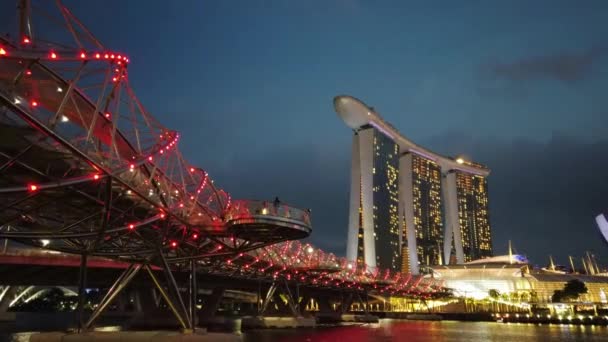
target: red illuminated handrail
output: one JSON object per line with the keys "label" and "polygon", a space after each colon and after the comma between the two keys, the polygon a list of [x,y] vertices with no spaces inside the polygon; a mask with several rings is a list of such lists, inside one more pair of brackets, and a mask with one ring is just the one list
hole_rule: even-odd
{"label": "red illuminated handrail", "polygon": [[226,221],[247,217],[259,217],[263,216],[276,217],[303,222],[305,225],[310,226],[310,210],[306,210],[290,206],[284,203],[280,202],[253,200],[233,200],[230,207],[227,211],[226,216]]}

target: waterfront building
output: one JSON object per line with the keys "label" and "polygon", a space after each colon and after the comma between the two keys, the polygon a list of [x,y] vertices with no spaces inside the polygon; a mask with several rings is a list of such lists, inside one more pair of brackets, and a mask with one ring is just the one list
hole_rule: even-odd
{"label": "waterfront building", "polygon": [[475,260],[492,256],[492,250],[491,235],[489,219],[488,204],[487,181],[485,177],[468,173],[460,172],[456,172],[456,183],[458,203],[459,224],[460,228],[463,253],[465,262]]}
{"label": "waterfront building", "polygon": [[379,265],[384,268],[395,270],[399,270],[401,265],[399,237],[398,202],[398,162],[399,152],[398,145],[388,136],[381,131],[371,126],[366,126],[359,129],[353,137],[353,181],[351,185],[351,208],[357,208],[350,213],[349,226],[352,230],[349,235],[348,254],[360,264],[366,264],[372,267]]}
{"label": "waterfront building", "polygon": [[[441,169],[438,164],[433,161],[422,156],[411,153],[409,155],[405,155],[404,158],[411,159],[411,164],[412,182],[411,186],[413,198],[413,213],[415,234],[418,260],[423,265],[435,265],[442,264],[443,224],[441,197]],[[407,237],[406,233],[403,237]]]}
{"label": "waterfront building", "polygon": [[476,299],[485,299],[490,297],[490,291],[494,290],[505,297],[514,298],[520,303],[533,303],[542,304],[551,303],[552,297],[556,290],[562,290],[568,281],[575,279],[584,282],[589,292],[580,296],[579,301],[602,304],[608,304],[606,297],[608,290],[608,277],[596,274],[566,273],[562,271],[552,271],[545,269],[533,269],[526,258],[520,255],[507,255],[476,260],[460,265],[441,265],[432,267],[432,277],[443,282],[444,286],[451,289],[455,296]]}
{"label": "waterfront building", "polygon": [[379,267],[417,274],[428,266],[449,263],[452,259],[459,263],[492,255],[491,231],[489,218],[487,180],[490,171],[485,166],[461,159],[442,156],[418,145],[405,137],[395,128],[380,117],[373,109],[351,96],[339,96],[334,99],[334,106],[337,113],[353,131],[349,220],[346,258],[373,267]]}

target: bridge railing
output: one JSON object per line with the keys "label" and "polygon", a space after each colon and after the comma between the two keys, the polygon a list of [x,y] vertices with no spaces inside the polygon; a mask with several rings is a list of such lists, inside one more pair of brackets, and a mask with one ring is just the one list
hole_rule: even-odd
{"label": "bridge railing", "polygon": [[302,222],[308,226],[311,224],[310,215],[310,210],[306,210],[290,206],[288,204],[281,202],[254,200],[233,200],[230,207],[227,211],[226,216],[226,221],[243,218],[247,218],[269,216],[293,220]]}

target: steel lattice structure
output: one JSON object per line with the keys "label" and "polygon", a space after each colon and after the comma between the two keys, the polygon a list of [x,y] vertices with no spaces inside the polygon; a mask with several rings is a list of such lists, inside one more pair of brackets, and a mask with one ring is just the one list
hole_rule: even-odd
{"label": "steel lattice structure", "polygon": [[242,207],[233,207],[230,195],[216,186],[206,171],[187,163],[178,149],[179,134],[163,126],[146,109],[138,99],[129,82],[128,66],[131,60],[125,54],[105,48],[59,1],[52,9],[45,2],[39,7],[22,0],[19,9],[19,35],[0,37],[0,99],[3,105],[0,115],[0,196],[0,224],[3,236],[38,246],[45,239],[53,239],[52,244],[47,247],[62,251],[140,259],[153,254],[159,241],[174,259],[197,258],[246,250],[289,239],[305,237],[310,232],[308,214],[292,208],[286,211],[304,222],[300,230],[283,229],[273,221],[265,224],[231,224],[226,218],[235,218],[234,208],[243,215]]}
{"label": "steel lattice structure", "polygon": [[[142,269],[146,268],[184,328],[192,329],[195,325],[196,271],[273,281],[278,279],[311,287],[402,295],[421,295],[438,291],[442,285],[433,280],[358,266],[308,245],[293,241],[308,236],[311,231],[310,213],[282,203],[232,199],[228,193],[216,186],[206,171],[187,162],[178,149],[180,134],[165,127],[152,116],[138,99],[129,82],[130,57],[121,52],[107,48],[59,1],[34,3],[22,0],[18,4],[18,32],[0,37],[0,236],[26,244],[82,255],[79,293],[81,300],[86,278],[86,255],[92,255],[125,260],[132,264],[115,283],[89,321],[82,326],[88,327],[122,288]],[[180,268],[188,266],[191,273],[190,306],[188,311],[170,271],[169,262]],[[167,272],[170,294],[166,292],[151,272],[150,264],[158,265]]]}
{"label": "steel lattice structure", "polygon": [[235,277],[266,279],[270,281],[281,279],[297,283],[302,286],[325,289],[335,289],[359,291],[374,291],[379,294],[418,297],[422,298],[444,290],[443,281],[432,278],[382,270],[376,268],[372,269],[349,261],[345,258],[338,257],[331,253],[327,253],[307,243],[303,244],[299,241],[287,241],[227,257],[206,259],[199,263],[199,268],[212,273],[220,273]]}

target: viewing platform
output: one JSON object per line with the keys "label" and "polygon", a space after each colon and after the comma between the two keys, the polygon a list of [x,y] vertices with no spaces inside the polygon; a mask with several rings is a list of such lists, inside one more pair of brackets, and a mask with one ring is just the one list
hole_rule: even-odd
{"label": "viewing platform", "polygon": [[310,211],[292,207],[281,202],[277,202],[253,200],[234,200],[225,217],[225,223],[228,233],[240,239],[251,241],[284,240],[292,240],[301,239],[309,236],[312,230],[310,216]]}

